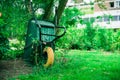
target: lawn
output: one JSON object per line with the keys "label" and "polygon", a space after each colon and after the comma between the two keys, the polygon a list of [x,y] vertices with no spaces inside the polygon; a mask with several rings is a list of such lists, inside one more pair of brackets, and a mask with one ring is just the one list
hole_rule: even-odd
{"label": "lawn", "polygon": [[20,75],[14,78],[9,80],[120,80],[120,54],[118,53],[107,52],[99,51],[88,51],[70,50],[65,51],[63,50],[58,50],[60,51],[56,51],[55,56],[55,62],[53,66],[49,68],[38,67],[34,67],[33,69],[33,73],[24,75]]}

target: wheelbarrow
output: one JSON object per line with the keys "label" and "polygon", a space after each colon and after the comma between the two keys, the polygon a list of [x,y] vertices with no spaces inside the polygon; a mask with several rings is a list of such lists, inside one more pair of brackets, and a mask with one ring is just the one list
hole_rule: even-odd
{"label": "wheelbarrow", "polygon": [[[35,16],[35,10],[33,8],[32,4],[32,0],[31,1],[31,5],[33,17],[30,21],[29,19],[27,30],[27,33],[26,38],[24,50],[23,59],[29,63],[30,62],[34,63],[38,65],[41,61],[42,64],[42,60],[45,58],[47,58],[43,65],[46,67],[47,67],[53,64],[54,60],[54,53],[53,53],[55,49],[55,41],[64,35],[66,31],[65,27],[58,26],[57,23],[57,8],[56,6],[55,15],[55,19],[54,23],[49,21],[41,20],[37,20],[37,18]],[[57,30],[62,30],[63,32],[59,35],[57,35]]]}
{"label": "wheelbarrow", "polygon": [[[54,53],[53,53],[55,49],[55,41],[64,35],[66,31],[66,28],[64,27],[58,26],[53,23],[48,21],[40,20],[31,19],[28,24],[27,31],[26,39],[25,44],[23,59],[27,61],[27,62],[31,62],[34,63],[35,61],[35,64],[38,64],[40,60],[41,59],[39,58],[44,59],[40,57],[46,57],[42,55],[45,53],[47,54],[46,56],[47,60],[44,65],[45,67],[49,67],[48,66],[53,64],[54,60]],[[62,33],[59,35],[57,35],[56,31],[57,29],[62,30]],[[33,58],[34,56],[34,60]]]}

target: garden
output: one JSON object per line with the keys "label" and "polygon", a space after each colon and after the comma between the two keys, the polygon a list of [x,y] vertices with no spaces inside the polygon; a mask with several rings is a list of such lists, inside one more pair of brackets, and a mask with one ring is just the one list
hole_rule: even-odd
{"label": "garden", "polygon": [[[0,80],[120,80],[119,78],[120,74],[120,29],[109,29],[103,28],[102,29],[100,25],[94,25],[94,23],[96,19],[92,18],[88,21],[84,20],[81,16],[83,16],[85,13],[81,10],[75,7],[65,7],[67,0],[59,0],[59,6],[57,0],[48,0],[50,1],[39,0],[37,1],[33,0],[33,7],[31,7],[30,0],[1,0],[0,3],[0,57]],[[38,57],[36,57],[36,51],[34,55],[30,56],[33,64],[25,62],[23,58],[23,57],[25,50],[27,31],[28,22],[32,19],[33,19],[33,15],[34,16],[39,20],[46,20],[55,21],[56,19],[56,24],[58,24],[61,26],[65,26],[66,30],[66,31],[65,35],[58,39],[54,41],[55,50],[52,46],[54,54],[54,62],[51,66],[47,67],[43,66],[44,61],[43,61]],[[35,8],[36,11],[39,6],[43,10],[39,10],[44,13],[37,14],[37,12],[34,13],[35,15],[32,12],[32,8]],[[54,6],[50,6],[52,5],[56,5],[57,4],[58,5],[58,9],[57,14],[56,13],[57,18],[52,14],[55,14],[51,11],[54,11]],[[56,29],[56,34],[60,34],[64,32],[59,29]],[[77,25],[78,23],[85,26],[85,28],[78,28]],[[33,44],[38,44],[36,40],[34,38]],[[93,8],[90,9],[93,10]],[[49,10],[48,8],[49,5]],[[44,10],[46,11],[41,11]]]}

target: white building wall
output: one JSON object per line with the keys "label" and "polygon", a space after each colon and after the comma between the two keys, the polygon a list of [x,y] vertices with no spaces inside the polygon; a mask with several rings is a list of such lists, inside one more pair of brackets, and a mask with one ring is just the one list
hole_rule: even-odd
{"label": "white building wall", "polygon": [[[120,7],[120,0],[106,0],[107,3],[112,2],[114,2],[114,8],[110,9],[112,8],[110,8],[106,10],[96,12],[98,11],[96,11],[92,14],[87,14],[81,17],[84,19],[86,18],[89,19],[93,17],[95,18],[99,16],[103,17],[102,20],[103,21],[98,21],[96,18],[96,22],[95,20],[94,25],[99,25],[104,28],[120,28],[120,8],[119,10]],[[76,3],[78,4],[74,3],[74,1],[73,0],[69,0],[68,6],[70,4],[73,6],[75,6],[79,8],[83,8],[87,6],[89,7],[92,5],[84,5],[84,3]],[[113,19],[114,20],[110,19],[109,21],[105,20],[104,16],[107,16],[105,15],[109,16],[110,14],[114,19],[115,17],[115,20]],[[82,28],[86,27],[84,26],[86,25],[77,24],[77,27]],[[94,6],[96,3],[93,5]],[[119,3],[117,3],[118,1]]]}
{"label": "white building wall", "polygon": [[[89,19],[93,17],[96,18],[96,22],[95,20],[94,25],[99,25],[104,28],[120,28],[120,10],[112,10],[108,11],[96,12],[93,14],[88,14],[81,17],[84,19]],[[105,19],[105,16],[109,16],[111,15],[112,18],[109,20]],[[103,17],[101,19],[101,21],[99,21],[99,17],[97,20],[98,15],[99,16]],[[108,18],[109,18],[110,17],[108,17]]]}

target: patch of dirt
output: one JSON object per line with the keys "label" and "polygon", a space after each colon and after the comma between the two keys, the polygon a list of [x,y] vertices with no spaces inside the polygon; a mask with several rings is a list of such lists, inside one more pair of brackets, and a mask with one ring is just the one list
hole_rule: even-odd
{"label": "patch of dirt", "polygon": [[15,59],[13,60],[1,60],[0,63],[0,80],[5,80],[9,78],[10,78],[23,74],[28,74],[32,72],[32,67],[28,66],[22,59]]}

